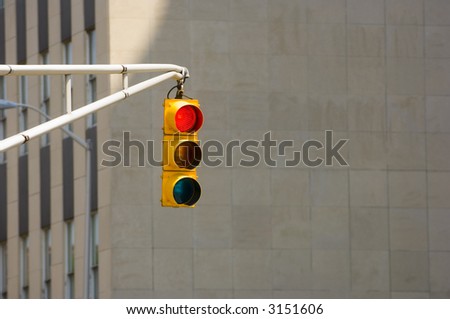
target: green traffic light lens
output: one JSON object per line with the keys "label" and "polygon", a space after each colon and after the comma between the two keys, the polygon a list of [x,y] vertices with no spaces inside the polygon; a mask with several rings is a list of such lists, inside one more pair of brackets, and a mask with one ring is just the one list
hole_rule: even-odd
{"label": "green traffic light lens", "polygon": [[173,195],[175,200],[178,204],[182,204],[190,206],[194,205],[200,198],[201,190],[199,183],[195,179],[191,178],[181,178],[175,185],[173,191]]}

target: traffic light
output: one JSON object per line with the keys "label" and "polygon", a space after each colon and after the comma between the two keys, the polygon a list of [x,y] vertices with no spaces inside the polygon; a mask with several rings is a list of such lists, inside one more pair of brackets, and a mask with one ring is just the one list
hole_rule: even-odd
{"label": "traffic light", "polygon": [[201,194],[201,187],[197,180],[196,167],[201,163],[202,155],[197,133],[203,123],[203,117],[198,100],[190,99],[167,99],[164,101],[163,152],[162,191],[161,203],[163,207],[194,207]]}

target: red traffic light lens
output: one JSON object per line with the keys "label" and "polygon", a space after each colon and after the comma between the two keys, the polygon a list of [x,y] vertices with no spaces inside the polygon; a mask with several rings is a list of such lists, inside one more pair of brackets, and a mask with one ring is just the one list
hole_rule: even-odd
{"label": "red traffic light lens", "polygon": [[178,110],[175,115],[175,123],[178,130],[183,133],[189,133],[197,131],[201,127],[203,120],[203,116],[201,111],[196,107],[192,105],[185,105]]}

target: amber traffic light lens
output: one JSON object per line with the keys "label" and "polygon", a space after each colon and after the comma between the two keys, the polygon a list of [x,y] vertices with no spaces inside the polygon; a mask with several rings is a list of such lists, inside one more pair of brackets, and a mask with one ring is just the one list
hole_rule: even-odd
{"label": "amber traffic light lens", "polygon": [[188,169],[192,169],[196,167],[200,164],[202,156],[201,147],[196,143],[191,141],[187,141],[179,144],[176,148],[174,155],[174,160],[178,167]]}

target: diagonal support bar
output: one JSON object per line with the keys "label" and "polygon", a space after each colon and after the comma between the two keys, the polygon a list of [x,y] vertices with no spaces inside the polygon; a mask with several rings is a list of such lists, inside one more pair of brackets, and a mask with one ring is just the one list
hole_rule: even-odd
{"label": "diagonal support bar", "polygon": [[[183,72],[171,71],[131,86],[97,101],[84,106],[72,111],[71,113],[65,114],[20,133],[17,134],[0,141],[0,152],[5,151],[11,148],[27,142],[32,139],[84,117],[90,114],[98,111],[119,101],[124,100],[130,96],[143,91],[169,79],[181,80],[184,77]],[[182,71],[186,68],[179,67]],[[86,70],[86,72],[92,72],[92,70]],[[1,66],[0,67],[0,74],[1,72]],[[60,74],[66,74],[64,72]]]}

